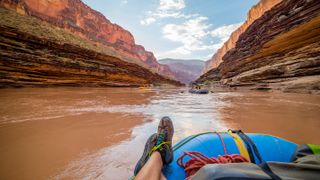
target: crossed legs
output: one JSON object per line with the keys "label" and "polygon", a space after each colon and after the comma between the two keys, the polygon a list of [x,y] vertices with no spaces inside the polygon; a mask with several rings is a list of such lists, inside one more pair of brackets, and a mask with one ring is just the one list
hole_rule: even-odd
{"label": "crossed legs", "polygon": [[156,151],[150,157],[146,164],[144,165],[135,178],[135,180],[166,180],[165,176],[161,173],[163,165],[162,159],[160,153]]}

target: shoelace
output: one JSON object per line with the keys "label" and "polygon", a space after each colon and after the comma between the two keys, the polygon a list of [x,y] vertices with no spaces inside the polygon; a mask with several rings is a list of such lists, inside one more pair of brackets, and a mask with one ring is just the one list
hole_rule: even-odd
{"label": "shoelace", "polygon": [[169,147],[170,142],[166,141],[164,141],[165,137],[165,133],[160,133],[158,137],[156,145],[150,150],[152,151],[150,151],[148,156],[150,157],[152,154],[154,152],[158,150],[162,151],[164,148],[163,146],[167,146],[168,149]]}
{"label": "shoelace", "polygon": [[160,144],[164,141],[165,137],[165,133],[160,133],[157,140],[156,146]]}

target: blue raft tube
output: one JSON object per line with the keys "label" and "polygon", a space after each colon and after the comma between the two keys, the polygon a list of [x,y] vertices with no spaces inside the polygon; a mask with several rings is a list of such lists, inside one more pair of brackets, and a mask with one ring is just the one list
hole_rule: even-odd
{"label": "blue raft tube", "polygon": [[[174,153],[174,158],[171,164],[167,165],[164,169],[163,172],[165,176],[168,180],[182,180],[186,178],[186,173],[185,175],[184,169],[177,164],[177,160],[186,150],[187,152],[194,151],[199,152],[209,157],[217,157],[220,155],[224,155],[224,149],[220,137],[223,139],[228,154],[239,154],[248,159],[252,163],[259,164],[268,161],[285,162],[289,162],[296,149],[298,145],[292,142],[274,136],[262,134],[250,133],[245,134],[240,131],[231,131],[226,132],[208,132],[190,136],[186,138],[174,145],[173,149]],[[184,162],[188,161],[191,158],[187,157],[184,160]]]}

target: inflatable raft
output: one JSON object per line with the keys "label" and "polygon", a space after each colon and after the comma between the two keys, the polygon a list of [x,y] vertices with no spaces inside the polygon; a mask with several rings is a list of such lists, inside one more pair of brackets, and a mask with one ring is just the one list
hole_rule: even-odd
{"label": "inflatable raft", "polygon": [[[294,143],[274,136],[262,134],[248,133],[245,134],[240,131],[230,131],[226,132],[219,132],[221,133],[211,132],[203,133],[191,136],[188,137],[179,142],[173,147],[174,153],[174,159],[171,164],[165,167],[163,171],[164,174],[168,180],[179,179],[185,179],[186,175],[183,168],[177,164],[177,159],[182,155],[184,151],[190,152],[191,151],[195,151],[200,152],[205,155],[209,157],[217,157],[220,155],[224,155],[224,149],[220,138],[222,138],[224,142],[228,154],[239,154],[241,155],[251,162],[257,164],[268,161],[289,162],[293,155],[298,145]],[[189,160],[186,157],[184,161]]]}
{"label": "inflatable raft", "polygon": [[189,93],[196,94],[208,94],[209,92],[209,90],[205,89],[191,89],[190,88]]}

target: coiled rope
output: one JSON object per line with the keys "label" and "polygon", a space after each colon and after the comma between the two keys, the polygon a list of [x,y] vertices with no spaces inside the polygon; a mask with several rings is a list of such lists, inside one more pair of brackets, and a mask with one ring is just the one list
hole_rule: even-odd
{"label": "coiled rope", "polygon": [[[218,164],[235,163],[248,162],[248,160],[239,154],[233,154],[229,155],[227,152],[227,149],[223,139],[220,133],[216,132],[216,133],[219,137],[223,147],[224,153],[224,155],[213,158],[215,157],[210,158],[206,156],[199,152],[193,152],[195,151],[189,152],[184,152],[177,160],[177,164],[183,168],[186,174],[186,179],[190,179],[199,169],[208,164]],[[183,159],[187,156],[188,156],[192,157],[185,163],[183,163]]]}

